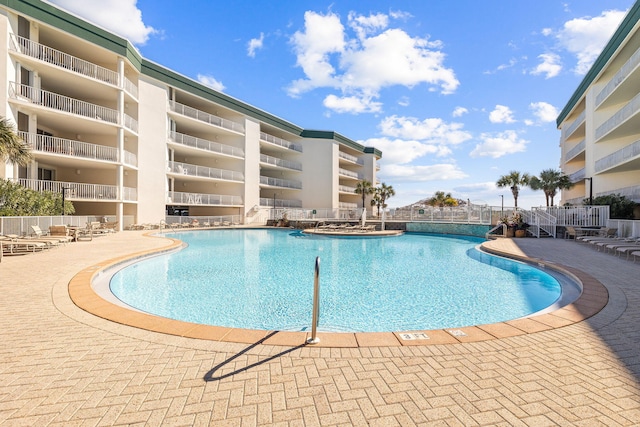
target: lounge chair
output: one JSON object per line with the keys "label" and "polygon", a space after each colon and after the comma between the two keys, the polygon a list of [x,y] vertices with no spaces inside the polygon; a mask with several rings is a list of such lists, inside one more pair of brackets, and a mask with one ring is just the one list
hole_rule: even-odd
{"label": "lounge chair", "polygon": [[49,227],[49,236],[53,237],[57,237],[62,239],[64,238],[68,243],[74,240],[69,228],[65,225],[53,225]]}
{"label": "lounge chair", "polygon": [[2,239],[2,243],[3,251],[7,248],[9,253],[13,254],[22,251],[32,252],[41,251],[50,247],[46,243],[33,240],[25,239],[21,239],[14,235],[8,235],[4,236],[0,236],[0,239]]}
{"label": "lounge chair", "polygon": [[571,226],[567,226],[566,229],[564,237],[566,239],[572,239],[576,240],[577,234],[575,228]]}
{"label": "lounge chair", "polygon": [[66,236],[54,236],[50,235],[45,235],[39,226],[31,226],[32,229],[35,235],[34,239],[42,241],[48,241],[52,242],[52,245],[57,246],[60,244],[65,244],[71,241],[72,239]]}

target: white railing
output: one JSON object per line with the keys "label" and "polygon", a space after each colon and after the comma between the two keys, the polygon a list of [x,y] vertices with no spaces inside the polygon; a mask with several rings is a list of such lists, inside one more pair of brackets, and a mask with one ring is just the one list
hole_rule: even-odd
{"label": "white railing", "polygon": [[584,151],[586,146],[586,139],[583,139],[575,146],[566,153],[565,157],[565,161],[569,161],[580,153]]}
{"label": "white railing", "polygon": [[170,131],[169,136],[170,141],[175,143],[194,148],[196,148],[212,152],[243,158],[244,156],[244,151],[240,148],[207,140],[184,134]]}
{"label": "white railing", "polygon": [[118,73],[95,64],[81,59],[30,40],[12,33],[11,38],[10,49],[23,54],[43,61],[48,63],[103,82],[118,86]]}
{"label": "white railing", "polygon": [[357,209],[358,207],[357,203],[341,202],[339,202],[339,208],[342,209]]}
{"label": "white railing", "polygon": [[585,168],[583,168],[569,175],[569,180],[574,183],[578,182],[582,180],[586,177],[586,173]]}
{"label": "white railing", "polygon": [[[63,225],[79,227],[85,227],[87,223],[94,222],[117,221],[117,217],[110,215],[85,215],[81,216],[75,215],[59,215],[57,216],[30,216],[8,217],[0,217],[0,235],[15,234],[20,236],[25,235],[31,235],[33,232],[31,226],[38,226],[44,231],[48,231],[50,226],[57,225]],[[122,218],[123,226],[133,224],[134,217],[130,215],[124,215]]]}
{"label": "white railing", "polygon": [[299,200],[274,199],[272,198],[260,198],[260,206],[273,207],[275,201],[275,207],[286,208],[299,208],[302,206],[302,202]]}
{"label": "white railing", "polygon": [[134,83],[126,77],[124,77],[124,84],[123,86],[125,90],[126,91],[131,94],[134,98],[138,98],[138,88],[135,83]]}
{"label": "white railing", "polygon": [[277,187],[296,189],[301,189],[303,184],[299,181],[288,180],[269,177],[264,176],[260,176],[260,183],[265,185]]}
{"label": "white railing", "polygon": [[357,179],[362,179],[363,177],[364,176],[360,173],[341,168],[339,168],[339,174],[345,176]]}
{"label": "white railing", "polygon": [[169,101],[169,109],[174,112],[182,115],[188,117],[213,125],[239,133],[244,133],[244,126],[231,120],[225,119],[180,103],[173,101]]}
{"label": "white railing", "polygon": [[616,195],[623,196],[628,199],[637,202],[635,203],[640,203],[640,185],[632,186],[621,188],[614,190],[603,192],[598,192],[595,196]]}
{"label": "white railing", "polygon": [[191,176],[193,176],[240,182],[244,181],[244,177],[243,173],[235,171],[212,168],[198,165],[189,164],[178,162],[168,161],[168,172],[170,173]]}
{"label": "white railing", "polygon": [[355,194],[356,188],[354,187],[342,185],[339,185],[339,188],[338,188],[340,192],[353,193]]}
{"label": "white railing", "polygon": [[178,192],[170,191],[167,194],[167,204],[188,205],[201,205],[224,206],[240,206],[243,204],[242,197],[238,196],[197,193]]}
{"label": "white railing", "polygon": [[595,171],[600,172],[604,170],[618,165],[631,160],[640,156],[640,139],[611,154],[599,159],[595,163]]}
{"label": "white railing", "polygon": [[596,141],[600,140],[603,137],[636,113],[637,113],[640,108],[640,93],[631,99],[628,103],[596,129],[595,136]]}
{"label": "white railing", "polygon": [[126,114],[124,114],[124,126],[136,133],[138,132],[138,124],[137,120],[130,116]]}
{"label": "white railing", "polygon": [[541,230],[545,231],[549,236],[556,238],[556,227],[557,219],[541,208],[533,208],[529,211],[523,210],[524,218],[525,222],[530,225],[529,232],[533,235],[539,238]]}
{"label": "white railing", "polygon": [[302,164],[299,162],[281,159],[264,154],[260,154],[260,162],[285,168],[300,171],[302,170]]}
{"label": "white railing", "polygon": [[104,161],[118,162],[118,148],[99,145],[78,141],[37,134],[19,131],[18,134],[29,146],[33,151],[51,153]]}
{"label": "white railing", "polygon": [[586,111],[584,111],[567,127],[562,129],[562,139],[565,140],[582,124],[585,122],[586,115]]}
{"label": "white railing", "polygon": [[640,49],[633,54],[630,58],[619,70],[613,77],[609,83],[600,91],[596,97],[596,106],[598,106],[617,88],[619,84],[623,82],[640,63]]}
{"label": "white railing", "polygon": [[124,153],[123,163],[132,166],[137,167],[137,158],[136,154],[130,152],[125,150]]}
{"label": "white railing", "polygon": [[118,124],[118,113],[116,110],[46,91],[37,89],[30,86],[17,84],[14,82],[10,82],[9,92],[9,96],[15,99],[26,100],[34,104],[60,111],[117,124]]}
{"label": "white railing", "polygon": [[[501,212],[500,208],[482,205],[472,205],[468,206],[450,207],[414,206],[408,208],[404,208],[389,210],[386,213],[386,220],[429,222],[459,223],[490,224],[496,221]],[[512,211],[508,209],[503,209],[503,216]],[[491,217],[496,216],[496,218]]]}
{"label": "white railing", "polygon": [[609,206],[555,206],[551,207],[543,207],[537,208],[538,212],[545,212],[550,216],[556,218],[556,225],[561,226],[575,226],[598,227],[605,227],[609,218]]}
{"label": "white railing", "polygon": [[355,156],[339,151],[339,158],[341,158],[357,164],[362,165],[364,164],[364,161]]}
{"label": "white railing", "polygon": [[268,134],[264,132],[260,132],[260,140],[276,145],[292,150],[299,152],[303,151],[302,145],[291,142]]}
{"label": "white railing", "polygon": [[[119,191],[117,186],[111,185],[94,184],[54,181],[26,179],[18,179],[17,182],[24,187],[41,192],[45,191],[62,194],[63,188],[65,192],[65,197],[70,200],[119,201],[118,195]],[[122,200],[131,201],[135,201],[137,197],[136,189],[132,188],[124,187],[124,192]]]}
{"label": "white railing", "polygon": [[215,227],[242,224],[242,216],[238,215],[196,216],[191,215],[187,216],[169,215],[165,215],[165,221],[166,227],[163,227],[165,231],[169,231],[177,226],[191,226],[194,220],[198,220],[198,225],[195,227]]}

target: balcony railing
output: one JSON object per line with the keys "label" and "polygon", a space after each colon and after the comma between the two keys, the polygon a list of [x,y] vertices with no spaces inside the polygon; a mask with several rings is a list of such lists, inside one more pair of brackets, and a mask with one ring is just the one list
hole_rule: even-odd
{"label": "balcony railing", "polygon": [[269,177],[264,176],[260,176],[260,184],[276,187],[288,188],[295,189],[301,189],[303,184],[299,181],[288,180]]}
{"label": "balcony railing", "polygon": [[296,144],[291,142],[268,134],[264,132],[260,132],[260,139],[269,143],[287,148],[295,151],[302,152],[302,147],[300,144]]}
{"label": "balcony railing", "polygon": [[352,193],[356,194],[355,193],[356,188],[354,187],[342,185],[339,185],[339,191],[341,192]]}
{"label": "balcony railing", "polygon": [[179,114],[213,125],[240,133],[244,133],[244,126],[231,120],[225,119],[180,103],[173,101],[169,101],[169,106],[170,110]]}
{"label": "balcony railing", "polygon": [[339,204],[339,208],[342,209],[357,209],[358,206],[357,203],[340,202]]}
{"label": "balcony railing", "polygon": [[60,138],[32,133],[22,132],[18,132],[19,136],[29,145],[33,151],[51,153],[104,161],[114,162],[118,162],[118,152],[117,148]]}
{"label": "balcony railing", "polygon": [[244,156],[244,151],[240,148],[207,140],[176,132],[169,132],[169,138],[172,142],[186,146],[200,149],[212,152],[243,158]]}
{"label": "balcony railing", "polygon": [[129,92],[134,98],[138,98],[138,87],[132,81],[125,77],[124,78],[124,87],[125,91]]}
{"label": "balcony railing", "polygon": [[640,185],[632,186],[604,192],[600,192],[596,194],[596,196],[613,195],[618,195],[623,196],[628,199],[637,202],[635,203],[640,203]]}
{"label": "balcony railing", "polygon": [[294,170],[301,171],[302,169],[302,164],[299,162],[281,159],[264,154],[260,154],[260,162],[265,163],[276,166]]}
{"label": "balcony railing", "polygon": [[302,202],[299,200],[274,199],[272,198],[260,198],[260,206],[274,207],[274,202],[276,208],[298,208],[302,207]]}
{"label": "balcony railing", "polygon": [[585,122],[586,115],[586,111],[583,111],[567,128],[563,128],[562,133],[562,139],[565,140],[572,134],[573,134],[578,127]]}
{"label": "balcony railing", "polygon": [[10,81],[9,92],[10,98],[26,100],[34,104],[53,109],[94,119],[102,120],[108,122],[118,124],[118,113],[116,110],[68,97],[35,88],[31,86],[18,84]]}
{"label": "balcony railing", "polygon": [[640,63],[640,50],[639,48],[619,70],[613,77],[609,83],[600,91],[596,97],[596,106],[599,106],[618,86],[621,83],[625,80]]}
{"label": "balcony railing", "polygon": [[595,164],[595,171],[600,172],[631,160],[640,156],[640,140],[638,140],[621,149],[596,161]]}
{"label": "balcony railing", "polygon": [[138,121],[126,114],[124,114],[124,126],[132,131],[136,133],[138,132]]}
{"label": "balcony railing", "polygon": [[585,168],[583,168],[569,175],[569,178],[571,182],[575,183],[580,181],[584,179],[586,176]]}
{"label": "balcony railing", "polygon": [[362,165],[364,164],[364,161],[355,156],[351,155],[348,154],[343,152],[339,152],[339,158],[341,158],[357,164]]}
{"label": "balcony railing", "polygon": [[244,177],[243,173],[235,171],[212,168],[198,165],[169,161],[168,164],[168,171],[169,173],[208,178],[240,182],[244,182]]}
{"label": "balcony railing", "polygon": [[43,61],[48,63],[113,85],[118,86],[118,76],[117,72],[113,71],[49,47],[30,40],[12,33],[11,38],[10,49],[23,54]]}
{"label": "balcony railing", "polygon": [[565,161],[568,161],[576,156],[580,153],[585,150],[586,142],[584,138],[582,141],[581,141],[575,146],[566,153],[565,157]]}
{"label": "balcony railing", "polygon": [[133,153],[129,152],[125,150],[124,152],[124,156],[123,163],[130,166],[137,167],[137,156]]}
{"label": "balcony railing", "polygon": [[65,197],[69,200],[116,201],[137,201],[137,192],[135,188],[123,187],[122,197],[120,200],[119,195],[118,187],[113,185],[107,185],[54,181],[23,179],[17,179],[18,183],[23,186],[30,189],[41,192],[47,191],[61,194],[65,188]]}
{"label": "balcony railing", "polygon": [[632,98],[629,102],[610,118],[595,130],[595,137],[596,141],[600,139],[617,127],[638,111],[640,107],[640,93]]}
{"label": "balcony railing", "polygon": [[339,170],[339,174],[345,176],[352,178],[358,179],[362,179],[363,177],[363,175],[359,173],[345,169],[341,168]]}
{"label": "balcony railing", "polygon": [[222,206],[220,205],[229,206],[240,206],[243,204],[242,197],[238,196],[210,194],[179,192],[169,191],[167,194],[167,204],[188,205],[201,205]]}

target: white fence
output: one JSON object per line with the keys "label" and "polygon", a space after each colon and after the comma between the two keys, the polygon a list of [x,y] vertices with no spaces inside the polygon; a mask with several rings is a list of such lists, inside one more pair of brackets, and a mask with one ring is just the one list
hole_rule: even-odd
{"label": "white fence", "polygon": [[[84,216],[67,215],[63,216],[31,216],[9,217],[0,217],[0,235],[16,234],[20,236],[33,234],[32,225],[39,226],[43,231],[47,231],[51,225],[65,225],[79,227],[84,227],[89,222],[110,222],[117,221],[116,216]],[[130,226],[133,222],[133,216],[123,216],[123,226]]]}

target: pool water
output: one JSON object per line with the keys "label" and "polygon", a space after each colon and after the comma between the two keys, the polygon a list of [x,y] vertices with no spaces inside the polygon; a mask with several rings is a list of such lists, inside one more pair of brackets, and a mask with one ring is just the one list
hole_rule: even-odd
{"label": "pool water", "polygon": [[482,239],[463,236],[430,235],[409,233],[394,237],[351,237],[341,238],[305,235],[296,230],[244,229],[183,232],[166,235],[178,238],[189,245],[183,250],[146,259],[121,269],[111,278],[110,287],[114,295],[125,303],[142,311],[174,319],[210,325],[267,330],[305,330],[310,328],[312,305],[315,257],[320,256],[320,311],[319,330],[346,332],[371,332],[437,329],[499,322],[525,316],[550,306],[561,297],[561,285],[554,277],[529,265],[485,254],[475,249]]}

